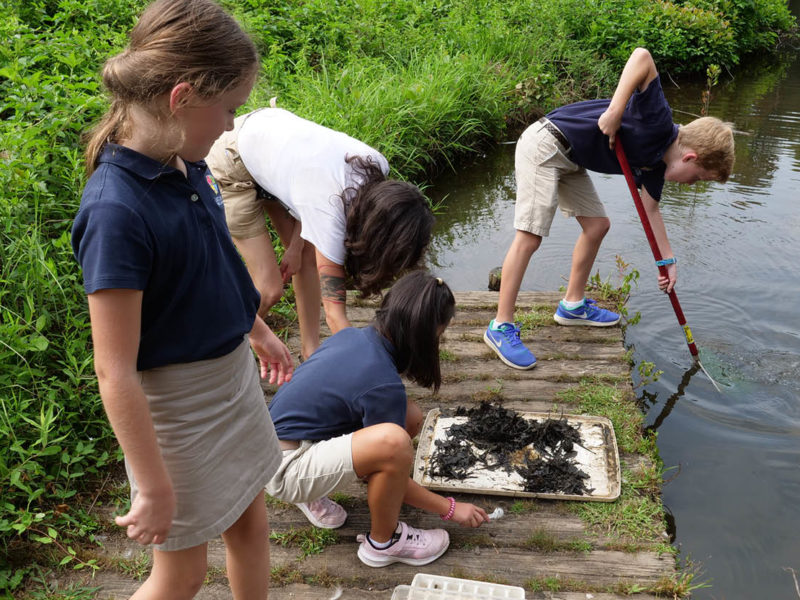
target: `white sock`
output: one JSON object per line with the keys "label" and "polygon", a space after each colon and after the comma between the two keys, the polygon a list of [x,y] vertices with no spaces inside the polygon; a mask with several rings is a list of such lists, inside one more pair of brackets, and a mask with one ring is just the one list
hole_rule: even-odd
{"label": "white sock", "polygon": [[505,322],[498,322],[497,323],[495,319],[492,319],[489,325],[492,330],[499,330],[500,328],[499,326]]}
{"label": "white sock", "polygon": [[583,305],[585,299],[581,299],[580,301],[574,302],[569,302],[564,299],[560,302],[564,308],[568,310],[573,310]]}
{"label": "white sock", "polygon": [[399,522],[392,536],[388,541],[384,542],[378,542],[373,539],[369,533],[367,535],[367,539],[370,544],[375,548],[380,550],[385,549],[394,544],[396,540],[395,538],[396,534],[400,534],[401,529]]}
{"label": "white sock", "polygon": [[369,543],[375,548],[378,549],[385,549],[392,545],[393,541],[392,537],[387,542],[376,542],[369,534],[367,535]]}

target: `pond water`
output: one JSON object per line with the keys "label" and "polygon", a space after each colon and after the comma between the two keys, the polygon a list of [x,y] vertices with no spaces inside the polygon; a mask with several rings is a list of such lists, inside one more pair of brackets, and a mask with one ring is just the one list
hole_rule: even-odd
{"label": "pond water", "polygon": [[[648,361],[664,372],[660,379],[636,391],[647,410],[647,424],[658,431],[659,450],[667,469],[663,495],[681,557],[697,564],[711,587],[694,591],[693,599],[797,599],[790,568],[800,571],[800,315],[800,67],[800,59],[749,68],[723,75],[712,96],[710,114],[733,122],[737,131],[736,166],[728,184],[703,183],[690,187],[668,183],[660,206],[679,265],[678,297],[701,353],[703,364],[722,388],[719,394],[702,372],[697,372],[667,297],[658,290],[652,256],[622,176],[592,175],[613,224],[594,266],[602,278],[617,282],[617,254],[642,274],[629,302],[629,313],[641,312],[641,322],[626,329],[625,344],[633,348],[636,362]],[[513,235],[514,180],[513,171],[514,140],[507,141],[492,152],[439,179],[428,192],[435,200],[446,196],[446,211],[438,218],[429,265],[456,290],[486,290],[489,270],[500,265]],[[555,290],[564,285],[578,228],[576,221],[559,216],[527,270],[522,290]],[[678,122],[688,122],[700,111],[703,83],[673,82],[662,74],[664,88]]]}

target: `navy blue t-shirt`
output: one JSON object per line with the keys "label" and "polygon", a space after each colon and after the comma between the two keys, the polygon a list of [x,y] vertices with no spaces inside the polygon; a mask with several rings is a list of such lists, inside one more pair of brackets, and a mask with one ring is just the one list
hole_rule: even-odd
{"label": "navy blue t-shirt", "polygon": [[[673,123],[671,110],[663,93],[660,77],[656,77],[643,92],[636,91],[629,101],[623,114],[621,127],[617,135],[623,142],[626,154],[638,186],[643,185],[652,198],[660,201],[666,165],[663,161],[664,153],[678,135],[678,125]],[[621,168],[613,150],[609,149],[608,139],[598,127],[597,121],[610,104],[609,98],[574,103],[556,109],[547,115],[548,119],[558,127],[570,143],[572,150],[570,157],[575,163],[589,170],[609,174],[622,174]]]}
{"label": "navy blue t-shirt", "polygon": [[219,357],[235,349],[252,328],[260,298],[227,230],[219,187],[204,162],[186,162],[188,178],[179,171],[123,146],[107,144],[99,159],[97,168],[86,185],[72,231],[73,251],[83,270],[85,292],[89,294],[104,289],[143,290],[141,334],[137,363],[138,370]]}
{"label": "navy blue t-shirt", "polygon": [[407,400],[406,392],[392,357],[393,346],[371,326],[363,328],[345,328],[329,338],[303,363],[296,369],[291,380],[279,388],[269,406],[269,411],[279,439],[320,441],[351,433],[368,426],[389,422],[405,427]]}

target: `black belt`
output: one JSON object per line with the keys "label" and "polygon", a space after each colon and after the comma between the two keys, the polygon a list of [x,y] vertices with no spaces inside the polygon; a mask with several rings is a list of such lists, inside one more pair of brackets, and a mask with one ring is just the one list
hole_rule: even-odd
{"label": "black belt", "polygon": [[562,146],[565,154],[569,154],[571,150],[571,146],[564,135],[552,122],[545,117],[541,117],[538,122],[542,124],[544,128],[548,130]]}

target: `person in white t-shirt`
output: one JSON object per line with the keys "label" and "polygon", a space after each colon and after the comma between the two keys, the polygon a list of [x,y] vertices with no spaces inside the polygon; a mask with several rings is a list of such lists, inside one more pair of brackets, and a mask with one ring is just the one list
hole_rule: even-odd
{"label": "person in white t-shirt", "polygon": [[[262,297],[259,312],[263,317],[282,296],[284,284],[292,278],[300,327],[302,354],[305,359],[319,346],[320,302],[324,308],[327,323],[333,334],[350,325],[345,310],[346,282],[366,296],[378,293],[404,271],[418,266],[429,243],[434,218],[427,201],[415,185],[387,178],[389,164],[377,150],[345,134],[301,118],[285,109],[263,108],[236,118],[233,130],[222,135],[213,146],[206,160],[221,189],[229,230]],[[268,215],[285,248],[284,256],[278,265],[264,215]]]}

